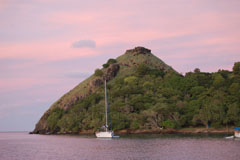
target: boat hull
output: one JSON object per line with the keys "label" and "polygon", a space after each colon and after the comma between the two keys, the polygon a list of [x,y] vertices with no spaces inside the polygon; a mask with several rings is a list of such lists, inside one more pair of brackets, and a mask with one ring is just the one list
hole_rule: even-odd
{"label": "boat hull", "polygon": [[114,132],[112,131],[107,131],[103,132],[96,132],[96,137],[99,138],[113,138],[114,136]]}
{"label": "boat hull", "polygon": [[227,136],[229,137],[225,137],[225,139],[233,139],[235,137],[233,136]]}

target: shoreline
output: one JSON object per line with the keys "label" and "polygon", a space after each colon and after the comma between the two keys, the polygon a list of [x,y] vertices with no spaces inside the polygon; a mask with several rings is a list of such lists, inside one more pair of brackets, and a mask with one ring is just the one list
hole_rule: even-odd
{"label": "shoreline", "polygon": [[[117,130],[113,132],[116,134],[122,135],[127,134],[131,134],[135,135],[140,134],[234,134],[234,129],[232,128],[226,129],[228,128],[213,129],[215,128],[184,128],[182,129],[141,129],[133,130],[129,129]],[[44,133],[39,133],[29,132],[29,134],[33,134],[54,135],[91,135],[95,134],[95,131],[93,130],[83,130],[79,132],[64,132],[52,133],[48,132]]]}
{"label": "shoreline", "polygon": [[234,130],[232,129],[228,129],[224,128],[220,129],[215,129],[209,128],[211,129],[201,128],[184,128],[182,129],[160,129],[142,130],[123,130],[115,131],[116,134],[233,134],[234,132]]}

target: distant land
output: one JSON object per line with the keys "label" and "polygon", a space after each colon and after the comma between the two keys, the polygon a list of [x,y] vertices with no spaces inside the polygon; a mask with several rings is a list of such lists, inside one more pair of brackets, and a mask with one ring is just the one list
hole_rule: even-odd
{"label": "distant land", "polygon": [[206,132],[220,133],[229,131],[228,128],[232,128],[240,125],[240,62],[234,63],[232,71],[223,70],[213,73],[202,72],[197,68],[193,71],[182,75],[166,64],[160,59],[152,54],[150,50],[143,47],[137,47],[127,51],[122,55],[115,59],[110,59],[105,63],[101,69],[96,69],[94,74],[82,82],[55,102],[44,114],[36,125],[35,130],[31,133],[38,134],[92,134],[104,124],[104,90],[103,83],[105,78],[107,80],[112,128],[119,133],[208,133]]}

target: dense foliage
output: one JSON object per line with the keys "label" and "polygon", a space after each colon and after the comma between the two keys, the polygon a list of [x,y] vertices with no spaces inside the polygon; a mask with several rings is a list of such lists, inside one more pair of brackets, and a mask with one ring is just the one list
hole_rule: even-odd
{"label": "dense foliage", "polygon": [[[163,127],[168,128],[199,127],[201,126],[217,128],[231,126],[240,126],[240,64],[238,61],[233,68],[233,72],[225,70],[220,70],[215,73],[205,73],[195,68],[194,72],[189,72],[184,76],[174,72],[164,73],[163,71],[149,68],[145,65],[139,65],[134,73],[125,77],[117,77],[108,83],[110,110],[111,108],[111,118],[113,129],[117,130],[122,129],[150,129]],[[104,124],[104,89],[102,85],[98,91],[93,93],[82,100],[66,111],[62,109],[54,109],[47,120],[48,125],[55,131],[68,132],[70,131],[77,132],[81,130],[98,129]],[[95,73],[98,77],[102,74]]]}

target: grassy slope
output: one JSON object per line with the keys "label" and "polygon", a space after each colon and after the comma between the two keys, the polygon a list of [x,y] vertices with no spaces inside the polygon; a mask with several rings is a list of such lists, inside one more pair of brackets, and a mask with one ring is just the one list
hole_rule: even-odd
{"label": "grassy slope", "polygon": [[64,104],[72,100],[72,97],[74,97],[74,95],[83,95],[87,94],[87,93],[89,89],[89,87],[88,87],[90,82],[94,77],[93,75],[91,76],[85,80],[80,83],[75,87],[71,90],[65,94],[50,107],[50,109],[52,109],[56,107],[61,107],[59,108],[63,107],[62,105],[58,105],[58,102],[62,102],[62,104]]}

